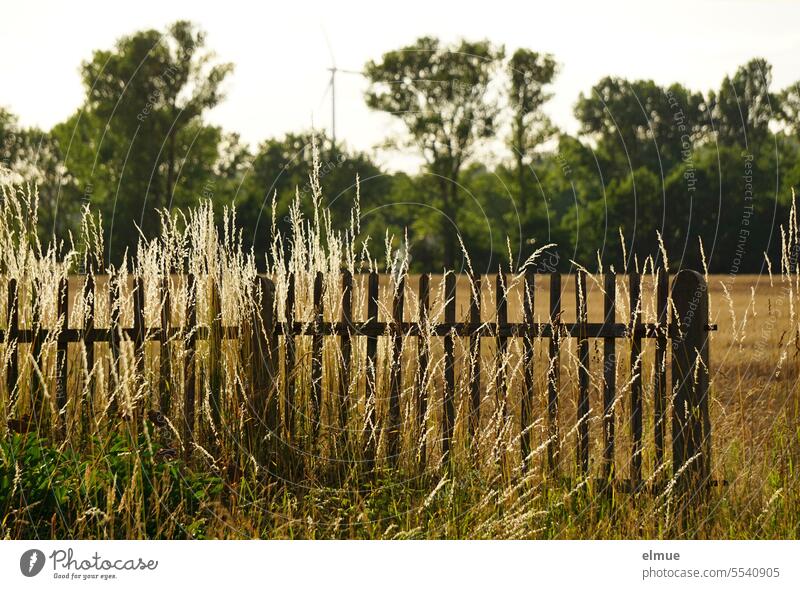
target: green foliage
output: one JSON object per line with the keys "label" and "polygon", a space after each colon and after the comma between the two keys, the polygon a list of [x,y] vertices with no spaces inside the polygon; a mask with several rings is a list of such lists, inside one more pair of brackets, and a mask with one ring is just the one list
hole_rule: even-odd
{"label": "green foliage", "polygon": [[79,216],[79,201],[68,197],[75,181],[73,177],[63,165],[63,154],[58,141],[53,135],[36,128],[20,128],[15,115],[0,107],[0,184],[5,183],[4,176],[8,176],[7,180],[17,183],[24,181],[37,185],[40,208],[40,216],[36,224],[38,236],[45,247],[67,237],[69,231],[77,228]]}
{"label": "green foliage", "polygon": [[[659,254],[658,232],[677,263],[700,267],[699,239],[705,244],[711,271],[759,271],[764,249],[777,264],[779,243],[772,220],[786,216],[790,191],[800,183],[800,95],[797,84],[773,93],[770,63],[754,58],[723,79],[720,88],[704,93],[683,86],[606,76],[578,98],[574,111],[581,128],[577,136],[559,132],[543,111],[559,68],[554,56],[520,47],[506,60],[504,48],[483,40],[444,44],[436,37],[424,37],[366,64],[367,105],[399,119],[406,132],[387,141],[386,148],[412,148],[425,162],[418,173],[386,173],[369,154],[334,145],[323,133],[296,132],[263,141],[253,153],[235,136],[205,122],[205,113],[223,100],[223,84],[233,69],[206,48],[205,33],[180,20],[163,31],[143,30],[120,39],[112,49],[96,51],[80,68],[86,95],[82,108],[49,132],[21,128],[12,114],[0,108],[0,161],[5,177],[39,183],[39,239],[46,245],[78,235],[82,208],[88,204],[103,217],[105,260],[116,263],[137,244],[140,234],[150,238],[158,233],[158,209],[180,210],[206,199],[235,206],[245,246],[252,247],[262,268],[276,229],[286,228],[290,203],[299,189],[306,213],[313,208],[311,182],[316,142],[323,207],[330,210],[334,231],[350,227],[349,212],[360,192],[361,230],[379,260],[387,234],[397,242],[407,237],[412,269],[418,271],[465,267],[466,260],[458,261],[462,239],[474,268],[493,272],[499,264],[518,264],[547,242],[557,244],[538,269],[570,268],[570,259],[591,267],[599,254],[603,264],[625,265],[618,237],[622,230],[629,255],[635,249],[640,261]],[[502,143],[509,148],[504,154],[487,151]]]}
{"label": "green foliage", "polygon": [[509,80],[509,102],[512,113],[511,129],[509,145],[517,166],[517,181],[520,193],[519,201],[523,216],[528,216],[530,207],[535,203],[529,192],[526,167],[529,163],[529,156],[531,152],[553,136],[556,132],[556,128],[540,108],[553,96],[544,89],[552,83],[557,73],[557,65],[555,59],[550,54],[541,54],[525,49],[518,49],[511,57],[508,64]]}
{"label": "green foliage", "polygon": [[[725,77],[719,92],[710,92],[707,98],[676,83],[664,88],[651,81],[632,81],[608,77],[596,85],[589,96],[580,95],[575,111],[595,160],[593,174],[601,178],[601,184],[578,199],[586,205],[576,212],[576,218],[585,219],[579,226],[589,228],[589,239],[576,244],[580,260],[590,261],[593,248],[601,250],[606,263],[623,264],[621,247],[606,247],[619,229],[623,231],[631,266],[634,246],[640,262],[647,256],[659,257],[656,230],[663,236],[667,251],[678,257],[670,261],[701,269],[700,239],[704,245],[710,272],[732,273],[760,271],[765,250],[777,264],[779,247],[774,220],[787,214],[791,189],[797,180],[797,138],[781,132],[774,134],[768,126],[793,107],[781,111],[780,98],[770,93],[771,66],[758,58],[739,68],[733,77]],[[578,221],[564,218],[572,236],[577,236]],[[585,174],[592,165],[579,161],[573,168]],[[784,122],[784,128],[791,133],[792,125]]]}
{"label": "green foliage", "polygon": [[[231,203],[236,207],[238,221],[246,228],[243,235],[245,246],[254,246],[259,253],[266,251],[273,238],[272,223],[275,216],[276,230],[286,232],[289,222],[289,210],[298,190],[304,213],[310,217],[313,212],[313,188],[311,182],[315,149],[323,199],[322,208],[330,211],[334,227],[343,228],[349,226],[351,209],[359,191],[361,200],[370,204],[363,212],[367,215],[384,203],[391,191],[392,177],[381,170],[366,153],[348,150],[345,146],[334,146],[325,133],[290,133],[280,139],[271,139],[262,143],[251,160],[240,186]],[[372,215],[368,234],[382,243],[384,228],[373,221],[384,218],[382,214]]]}
{"label": "green foliage", "polygon": [[440,231],[436,238],[442,241],[443,260],[445,267],[453,267],[458,245],[452,224],[456,224],[465,198],[459,187],[461,170],[473,155],[480,141],[494,135],[499,107],[489,91],[489,85],[498,69],[504,53],[502,47],[495,47],[487,41],[472,42],[464,41],[451,47],[442,46],[437,38],[423,37],[411,45],[385,54],[380,62],[369,61],[364,69],[371,84],[365,96],[369,107],[389,113],[402,121],[408,132],[408,141],[403,144],[414,146],[424,158],[427,172],[436,180],[435,207],[439,209]]}
{"label": "green foliage", "polygon": [[203,122],[202,115],[222,99],[221,83],[232,70],[231,64],[215,64],[211,53],[204,51],[205,35],[186,21],[178,21],[164,33],[154,30],[142,31],[120,39],[113,50],[98,50],[82,65],[81,74],[86,93],[86,103],[71,118],[54,129],[53,134],[65,148],[64,163],[79,181],[80,192],[76,189],[69,197],[91,203],[108,220],[106,242],[110,258],[117,261],[125,250],[135,248],[139,235],[136,224],[147,237],[153,236],[158,228],[157,209],[180,207],[195,203],[203,193],[220,191],[215,173],[235,156],[226,158],[223,131]]}
{"label": "green foliage", "polygon": [[780,102],[778,97],[769,91],[772,80],[772,66],[762,58],[756,58],[737,69],[733,77],[726,76],[718,92],[710,91],[708,100],[715,118],[715,129],[718,141],[725,145],[735,144],[752,146],[763,143],[770,136],[769,123],[780,116]]}
{"label": "green foliage", "polygon": [[[12,434],[0,440],[0,507],[5,516],[2,526],[5,534],[26,537],[69,537],[77,532],[75,526],[84,526],[80,537],[130,537],[132,527],[142,526],[136,533],[148,538],[159,537],[164,530],[162,518],[174,515],[170,534],[163,537],[197,537],[202,535],[202,527],[197,523],[212,502],[219,500],[222,489],[221,479],[214,474],[192,471],[179,461],[162,461],[157,458],[158,447],[149,445],[145,436],[141,434],[134,445],[128,437],[116,434],[105,440],[94,438],[86,448],[75,448],[67,444],[57,447],[33,434]],[[140,522],[132,523],[129,502],[133,500],[135,518],[141,518]]]}

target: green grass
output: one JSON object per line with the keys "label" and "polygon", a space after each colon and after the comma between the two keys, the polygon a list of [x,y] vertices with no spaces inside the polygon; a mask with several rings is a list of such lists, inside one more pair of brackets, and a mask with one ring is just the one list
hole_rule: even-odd
{"label": "green grass", "polygon": [[158,448],[141,435],[134,446],[129,439],[118,435],[104,441],[96,440],[79,452],[68,447],[54,447],[33,434],[16,434],[0,442],[0,507],[5,515],[0,529],[4,538],[173,538],[339,538],[343,539],[520,538],[553,539],[580,538],[800,538],[800,506],[797,475],[793,467],[770,469],[761,488],[718,487],[679,517],[675,507],[648,493],[609,495],[589,485],[578,487],[554,482],[504,481],[501,472],[494,479],[468,469],[432,476],[379,469],[366,478],[353,478],[344,483],[282,483],[254,472],[235,474],[177,460],[162,461],[157,456]]}

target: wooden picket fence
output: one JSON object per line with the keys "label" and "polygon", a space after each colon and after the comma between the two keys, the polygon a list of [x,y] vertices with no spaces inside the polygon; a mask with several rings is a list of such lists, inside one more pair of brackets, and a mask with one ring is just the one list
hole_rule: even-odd
{"label": "wooden picket fence", "polygon": [[[111,320],[104,328],[94,325],[95,276],[80,277],[88,309],[81,327],[69,327],[69,279],[60,281],[57,314],[63,325],[57,338],[55,402],[61,416],[67,403],[67,345],[83,342],[88,367],[94,364],[94,343],[108,342],[115,359],[122,342],[133,342],[138,369],[143,371],[145,342],[160,342],[162,360],[169,357],[168,343],[177,337],[184,341],[182,423],[186,455],[192,450],[199,385],[194,356],[198,342],[210,338],[233,340],[247,337],[249,349],[255,352],[247,403],[263,430],[252,441],[265,465],[276,462],[270,453],[290,451],[296,420],[297,337],[311,336],[309,413],[313,437],[319,437],[323,399],[323,342],[325,337],[338,337],[339,421],[343,429],[351,401],[346,398],[356,338],[366,338],[366,398],[378,397],[377,370],[379,337],[392,338],[387,417],[382,425],[388,462],[396,465],[402,428],[421,428],[431,393],[422,378],[432,361],[430,347],[420,344],[412,396],[417,424],[401,418],[401,399],[404,341],[410,337],[443,339],[443,375],[440,452],[444,465],[450,456],[455,424],[455,344],[462,337],[470,349],[468,434],[473,437],[480,424],[482,386],[480,352],[481,338],[494,338],[497,354],[495,391],[506,391],[506,369],[500,364],[512,338],[522,338],[524,371],[520,417],[520,450],[525,468],[533,450],[531,440],[535,372],[534,341],[548,340],[546,465],[553,472],[558,471],[559,407],[561,400],[561,355],[566,337],[577,339],[578,377],[576,471],[583,477],[590,473],[590,339],[602,339],[602,406],[593,409],[602,416],[601,479],[634,490],[641,488],[643,435],[642,340],[648,338],[655,340],[652,424],[655,470],[663,466],[668,441],[666,424],[671,399],[673,473],[694,488],[710,483],[711,431],[708,409],[709,330],[707,285],[702,274],[684,269],[671,279],[663,272],[656,275],[656,322],[643,322],[640,301],[642,274],[627,274],[630,315],[619,319],[616,307],[617,275],[603,275],[604,321],[589,322],[585,272],[574,273],[576,321],[563,322],[562,275],[549,274],[549,319],[538,323],[533,315],[537,280],[543,275],[528,271],[524,274],[523,321],[509,322],[505,289],[509,276],[468,276],[471,290],[466,321],[456,321],[456,274],[444,275],[446,298],[443,321],[431,321],[431,276],[423,273],[418,282],[418,316],[412,321],[404,320],[405,278],[392,290],[391,317],[379,318],[379,273],[371,272],[366,278],[367,320],[355,320],[353,309],[354,276],[346,270],[341,273],[341,317],[326,321],[323,306],[324,275],[317,273],[313,286],[313,318],[300,320],[295,299],[295,276],[289,275],[285,302],[278,306],[273,280],[260,276],[254,316],[244,325],[223,326],[218,314],[209,327],[198,326],[195,298],[187,297],[186,314],[178,326],[171,322],[170,289],[165,280],[161,293],[162,311],[159,325],[145,325],[143,279],[133,281],[133,325],[122,326],[114,298],[121,294],[111,290]],[[616,447],[617,341],[629,342],[630,383],[629,388],[629,481],[618,481],[614,470]],[[32,357],[38,358],[49,331],[34,318],[26,329],[19,326],[19,297],[15,280],[7,281],[7,325],[0,332],[0,342],[31,345]],[[364,439],[368,461],[376,460],[378,433],[374,405],[365,404],[364,423],[369,431]],[[495,321],[482,321],[481,282],[493,279]],[[9,395],[19,388],[19,348],[7,357],[6,376]],[[163,387],[160,409],[169,413],[170,395]],[[187,293],[193,290],[195,276],[183,275]],[[169,378],[167,362],[161,361],[163,382]],[[267,438],[288,443],[268,445],[262,441]],[[424,463],[426,450],[423,446],[420,459]],[[668,390],[668,372],[673,386]]]}

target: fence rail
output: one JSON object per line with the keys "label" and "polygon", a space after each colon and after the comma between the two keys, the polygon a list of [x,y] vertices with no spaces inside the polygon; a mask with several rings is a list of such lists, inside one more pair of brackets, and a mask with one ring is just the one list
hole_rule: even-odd
{"label": "fence rail", "polygon": [[[629,314],[622,322],[617,319],[617,276],[607,273],[602,280],[604,322],[588,321],[587,274],[575,273],[575,321],[563,322],[562,276],[556,273],[549,276],[548,322],[534,320],[536,284],[541,276],[530,271],[523,274],[522,321],[508,321],[507,285],[515,277],[501,273],[494,277],[494,321],[482,321],[482,283],[492,276],[469,276],[468,319],[456,322],[456,275],[444,275],[443,320],[432,320],[430,275],[421,275],[416,292],[417,316],[412,322],[405,319],[406,277],[392,277],[391,303],[380,320],[380,274],[373,272],[366,277],[367,320],[354,319],[354,276],[348,271],[341,272],[339,320],[325,320],[325,279],[320,272],[313,278],[309,311],[301,321],[295,275],[288,276],[282,306],[276,299],[276,288],[270,278],[258,277],[256,313],[241,325],[222,325],[218,281],[210,280],[212,322],[198,326],[196,276],[186,274],[181,283],[186,290],[185,316],[174,326],[170,279],[164,278],[158,291],[160,310],[158,325],[146,325],[144,279],[133,281],[133,325],[122,326],[119,287],[111,287],[108,326],[96,326],[97,276],[84,277],[81,295],[86,305],[82,327],[70,327],[69,281],[63,278],[58,285],[57,323],[48,328],[39,321],[40,308],[34,304],[30,325],[20,325],[20,296],[16,280],[7,280],[7,324],[0,332],[0,344],[18,344],[6,357],[7,403],[19,388],[19,344],[27,344],[40,362],[43,342],[52,341],[56,347],[56,405],[62,418],[67,400],[67,345],[83,343],[88,367],[95,366],[95,343],[108,343],[116,362],[122,343],[133,342],[138,371],[144,371],[146,343],[160,343],[160,409],[169,414],[173,396],[165,385],[175,372],[183,372],[182,422],[186,454],[192,451],[201,378],[214,378],[215,364],[198,376],[195,359],[198,341],[248,339],[252,357],[248,405],[262,428],[250,442],[265,464],[276,462],[269,454],[288,450],[264,443],[265,437],[290,442],[296,439],[298,403],[298,337],[311,336],[308,403],[312,439],[321,435],[323,392],[324,338],[337,336],[337,417],[342,433],[348,416],[356,338],[366,338],[365,400],[378,398],[378,339],[390,338],[386,416],[379,426],[376,404],[364,403],[365,454],[371,465],[377,459],[379,433],[386,435],[386,458],[396,465],[403,429],[423,430],[431,395],[426,376],[433,360],[430,338],[442,338],[441,457],[450,458],[455,428],[455,340],[468,340],[468,436],[473,440],[480,425],[482,385],[481,339],[493,338],[497,349],[493,384],[503,415],[507,417],[507,367],[503,363],[512,338],[522,338],[523,379],[519,429],[523,468],[528,468],[532,449],[530,429],[534,420],[535,340],[548,340],[546,386],[546,465],[555,473],[559,463],[559,405],[562,401],[561,356],[565,338],[577,340],[576,469],[583,477],[590,473],[590,433],[591,339],[602,339],[602,407],[593,408],[602,423],[601,479],[615,481],[618,339],[629,342],[629,487],[639,489],[643,479],[643,339],[654,340],[652,429],[656,471],[665,462],[667,413],[672,398],[672,469],[685,485],[706,485],[710,479],[710,422],[708,411],[709,326],[707,285],[702,274],[683,270],[673,278],[671,289],[666,273],[655,273],[656,322],[642,321],[641,274],[628,274]],[[417,365],[406,420],[402,418],[403,348],[408,337],[417,339]],[[169,345],[182,340],[185,350],[182,367],[171,365]],[[423,436],[418,461],[424,466],[428,449]],[[668,371],[672,380],[672,395],[668,395]],[[219,404],[211,403],[213,414]],[[666,360],[671,348],[672,362]]]}

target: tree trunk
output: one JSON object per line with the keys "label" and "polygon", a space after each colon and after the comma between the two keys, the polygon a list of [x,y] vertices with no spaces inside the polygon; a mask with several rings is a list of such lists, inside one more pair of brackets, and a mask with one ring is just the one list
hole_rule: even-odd
{"label": "tree trunk", "polygon": [[517,121],[516,137],[514,149],[517,166],[519,197],[519,209],[524,220],[527,218],[527,189],[525,180],[524,159],[524,142],[522,120]]}
{"label": "tree trunk", "polygon": [[527,189],[525,181],[525,176],[524,163],[522,154],[518,154],[517,157],[518,179],[519,195],[519,209],[523,219],[527,219]]}
{"label": "tree trunk", "polygon": [[167,161],[168,165],[167,174],[167,191],[165,195],[165,201],[161,206],[167,206],[171,203],[174,189],[174,172],[176,156],[175,151],[175,135],[174,131],[171,131],[168,139],[168,150]]}

